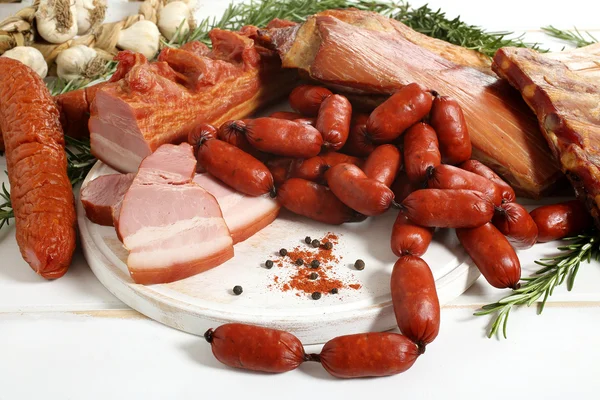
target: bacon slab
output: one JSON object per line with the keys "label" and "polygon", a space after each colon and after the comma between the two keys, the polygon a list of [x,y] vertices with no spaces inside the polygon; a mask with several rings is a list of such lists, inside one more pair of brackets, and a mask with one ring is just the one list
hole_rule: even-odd
{"label": "bacon slab", "polygon": [[233,257],[232,239],[217,202],[213,196],[192,181],[196,166],[192,145],[185,143],[178,145],[166,144],[143,160],[133,182],[124,197],[119,215],[118,234],[129,253],[127,264],[131,277],[136,283],[151,284],[170,282],[188,277],[219,265]]}
{"label": "bacon slab", "polygon": [[213,46],[212,51],[200,44],[193,48],[163,49],[156,63],[148,63],[143,57],[130,53],[121,53],[117,76],[123,78],[108,84],[96,92],[89,123],[92,154],[120,172],[134,172],[142,160],[164,143],[177,143],[185,140],[189,131],[194,124],[205,122],[218,126],[228,120],[242,118],[254,113],[257,109],[288,94],[297,78],[295,72],[282,70],[276,53],[256,45],[246,34],[214,29],[209,33]]}
{"label": "bacon slab", "polygon": [[537,116],[539,125],[563,171],[572,184],[578,197],[585,202],[597,226],[600,227],[600,43],[577,49],[554,53],[539,53],[530,49],[504,48],[498,50],[494,57],[493,70],[500,76],[508,80],[514,87],[520,91],[525,101]]}
{"label": "bacon slab", "polygon": [[81,189],[80,198],[88,219],[97,224],[108,226],[114,226],[115,215],[118,219],[118,212],[125,194],[131,185],[136,174],[110,174],[101,176],[89,182],[86,186]]}
{"label": "bacon slab", "polygon": [[411,82],[417,82],[442,94],[456,98],[463,109],[471,134],[474,156],[498,172],[523,195],[538,197],[550,188],[561,175],[560,171],[536,125],[535,118],[509,84],[495,77],[489,67],[489,61],[481,54],[419,34],[399,22],[374,13],[352,10],[330,10],[315,15],[300,27],[260,30],[260,37],[264,45],[277,49],[281,55],[283,67],[300,69],[301,73],[334,89],[348,94],[351,100],[367,103],[371,108],[401,87]]}

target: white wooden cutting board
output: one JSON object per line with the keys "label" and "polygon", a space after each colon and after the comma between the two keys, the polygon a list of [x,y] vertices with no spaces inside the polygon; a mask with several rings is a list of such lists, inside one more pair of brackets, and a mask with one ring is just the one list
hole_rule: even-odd
{"label": "white wooden cutting board", "polygon": [[[391,210],[384,215],[358,223],[333,226],[322,224],[285,212],[272,224],[244,242],[235,245],[235,255],[233,259],[211,270],[177,282],[147,286],[136,284],[131,279],[126,266],[127,251],[118,240],[114,228],[97,225],[86,219],[82,204],[78,201],[78,219],[84,255],[94,273],[107,289],[126,304],[153,319],[178,329],[200,335],[210,328],[226,322],[241,322],[278,328],[294,333],[305,343],[320,343],[340,334],[386,330],[395,327],[389,284],[392,267],[397,258],[390,249],[390,234],[397,213]],[[275,258],[279,248],[311,248],[303,242],[304,237],[323,238],[329,231],[339,236],[339,242],[331,252],[339,258],[338,262],[330,263],[329,275],[341,280],[345,285],[358,284],[361,289],[341,288],[338,294],[324,294],[320,300],[313,300],[309,293],[294,290],[284,291],[280,288],[298,269],[291,262],[268,270],[264,266],[265,260]],[[441,303],[447,303],[463,293],[479,275],[458,243],[452,230],[440,230],[424,258],[429,263],[434,275]],[[98,161],[83,184],[101,175],[116,172]],[[361,258],[367,265],[361,272],[353,268],[354,260]],[[232,288],[240,284],[245,291],[239,296],[233,295]]]}

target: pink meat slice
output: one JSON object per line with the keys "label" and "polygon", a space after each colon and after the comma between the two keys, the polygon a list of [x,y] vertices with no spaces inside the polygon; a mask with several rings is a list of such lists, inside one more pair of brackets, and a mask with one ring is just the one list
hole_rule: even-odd
{"label": "pink meat slice", "polygon": [[154,153],[143,160],[132,184],[126,193],[121,206],[117,231],[129,253],[127,264],[131,277],[136,283],[147,284],[167,283],[194,275],[219,265],[233,257],[233,242],[217,201],[212,195],[192,181],[196,166],[192,146],[186,143],[178,145],[163,144]]}
{"label": "pink meat slice", "polygon": [[279,203],[268,195],[255,197],[242,194],[223,184],[212,177],[208,174],[197,174],[192,180],[197,184],[213,195],[219,204],[225,220],[230,230],[234,244],[244,241],[274,221],[279,213],[280,207]]}
{"label": "pink meat slice", "polygon": [[118,215],[118,210],[120,210],[120,205],[127,190],[131,185],[136,174],[110,174],[101,176],[89,182],[86,186],[81,189],[80,197],[88,219],[97,224],[108,226],[113,226],[114,214]]}

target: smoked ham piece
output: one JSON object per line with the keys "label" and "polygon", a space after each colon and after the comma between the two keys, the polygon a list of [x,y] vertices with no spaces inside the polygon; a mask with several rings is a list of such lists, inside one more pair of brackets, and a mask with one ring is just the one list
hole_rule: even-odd
{"label": "smoked ham piece", "polygon": [[143,160],[131,186],[127,191],[123,200],[119,216],[118,233],[129,253],[127,264],[131,277],[136,283],[147,284],[167,283],[194,275],[219,265],[234,256],[232,239],[217,202],[213,196],[192,181],[195,172],[196,164],[192,146],[186,143],[178,145],[166,144],[157,149],[154,153]]}
{"label": "smoked ham piece", "polygon": [[[192,180],[215,197],[221,209],[223,216],[231,234],[234,244],[244,241],[274,221],[279,213],[280,207],[279,203],[268,195],[255,197],[245,195],[235,191],[207,174],[197,174]],[[103,225],[112,226],[117,220],[124,195],[131,184],[135,174],[110,174],[101,176],[88,183],[81,191],[81,199],[87,216],[92,222]]]}
{"label": "smoked ham piece", "polygon": [[135,174],[110,174],[101,176],[89,182],[86,186],[81,189],[80,198],[85,210],[87,218],[97,224],[108,226],[114,226],[113,215],[117,215],[120,210],[120,206],[125,194],[134,180]]}
{"label": "smoked ham piece", "polygon": [[573,50],[543,54],[529,49],[505,48],[498,50],[494,57],[493,69],[500,76],[506,79],[521,92],[524,99],[537,116],[539,124],[555,157],[560,163],[561,168],[572,184],[578,197],[585,202],[596,224],[600,229],[600,43]]}
{"label": "smoked ham piece", "polygon": [[176,143],[184,141],[192,127],[200,123],[209,123],[218,127],[225,121],[247,117],[263,106],[287,95],[297,80],[297,74],[291,71],[282,70],[279,58],[275,52],[256,45],[247,34],[214,29],[209,34],[213,47],[211,51],[201,43],[179,49],[167,48],[160,53],[157,62],[148,63],[142,55],[124,51],[117,56],[120,62],[116,73],[118,80],[105,85],[95,93],[89,124],[92,154],[116,170],[123,172],[134,172],[142,160],[164,143]]}
{"label": "smoked ham piece", "polygon": [[269,196],[269,194],[255,197],[245,195],[236,191],[220,182],[208,174],[199,174],[194,177],[193,181],[214,196],[219,204],[226,223],[231,233],[234,244],[244,241],[273,222],[276,218],[281,207],[277,201]]}
{"label": "smoked ham piece", "polygon": [[417,82],[444,95],[456,98],[463,110],[471,133],[473,156],[499,173],[522,195],[539,197],[562,175],[536,123],[534,116],[508,83],[497,78],[489,68],[489,61],[481,54],[419,34],[401,23],[375,13],[355,10],[330,10],[315,15],[302,25],[285,28],[260,30],[261,43],[279,51],[283,67],[300,69],[301,74],[347,94],[351,100],[357,100],[373,107],[399,88],[411,82]]}

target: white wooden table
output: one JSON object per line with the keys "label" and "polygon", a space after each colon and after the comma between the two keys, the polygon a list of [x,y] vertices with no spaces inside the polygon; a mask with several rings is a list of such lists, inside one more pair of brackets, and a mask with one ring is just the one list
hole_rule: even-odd
{"label": "white wooden table", "polygon": [[[48,282],[36,276],[21,258],[14,237],[14,228],[0,229],[0,400],[44,398],[49,399],[196,399],[219,395],[223,398],[359,398],[379,396],[410,398],[482,398],[597,399],[600,388],[600,337],[600,263],[583,264],[572,293],[560,287],[550,300],[542,316],[536,316],[534,308],[517,310],[509,317],[509,340],[485,339],[488,318],[471,316],[478,306],[498,299],[502,293],[479,280],[469,291],[443,310],[441,334],[410,371],[391,378],[341,381],[330,378],[318,364],[304,364],[296,371],[276,376],[243,372],[229,369],[215,361],[208,345],[200,338],[177,331],[145,318],[118,301],[93,276],[81,254],[77,255],[69,273],[58,281]],[[594,30],[600,36],[598,18],[600,6],[597,2],[574,0],[567,3],[507,0],[503,4],[456,0],[449,4],[437,0],[428,2],[435,7],[443,7],[451,17],[460,14],[467,21],[494,30],[527,31],[527,40],[542,41],[558,50],[562,45],[548,40],[537,30],[543,25]],[[113,20],[136,9],[138,4],[114,1],[108,15]],[[199,1],[203,7],[197,15],[220,15],[227,1]],[[531,253],[521,253],[525,274],[535,270]],[[23,5],[1,4],[0,19],[10,14]],[[545,254],[553,254],[556,242],[538,248]],[[5,160],[0,156],[0,170],[5,169]],[[125,11],[115,10],[117,2]],[[5,174],[0,174],[0,181],[6,181]]]}

